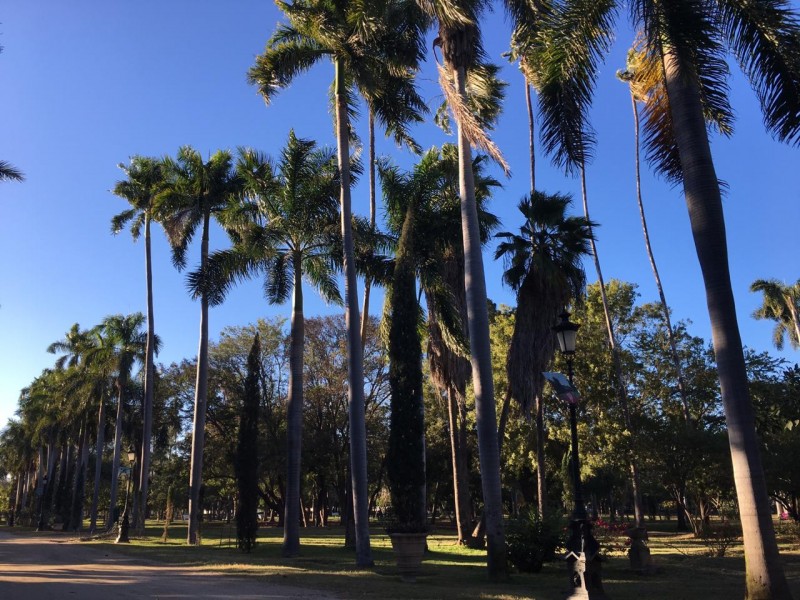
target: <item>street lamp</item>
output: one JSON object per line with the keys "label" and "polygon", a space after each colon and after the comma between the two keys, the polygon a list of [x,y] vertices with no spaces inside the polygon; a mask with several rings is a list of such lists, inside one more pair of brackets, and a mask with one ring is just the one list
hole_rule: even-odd
{"label": "street lamp", "polygon": [[[592,535],[592,525],[588,518],[583,497],[580,473],[577,427],[577,403],[579,395],[569,393],[568,398],[572,451],[571,455],[574,495],[574,505],[570,525],[571,533],[567,545],[567,559],[571,590],[568,600],[582,599],[601,600],[607,599],[602,584],[599,545]],[[560,316],[561,321],[553,328],[558,340],[560,349],[567,362],[569,384],[573,387],[573,360],[576,348],[577,332],[580,326],[569,321],[570,314],[565,311]]]}
{"label": "street lamp", "polygon": [[128,450],[127,455],[128,461],[130,465],[129,470],[129,474],[126,489],[126,496],[124,508],[119,529],[119,533],[115,543],[129,543],[129,514],[128,505],[130,490],[134,467],[136,462],[136,452],[132,445]]}

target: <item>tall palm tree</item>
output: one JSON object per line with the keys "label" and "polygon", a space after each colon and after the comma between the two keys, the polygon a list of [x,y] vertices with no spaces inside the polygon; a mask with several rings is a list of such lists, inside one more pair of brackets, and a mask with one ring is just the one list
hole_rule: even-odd
{"label": "tall palm tree", "polygon": [[[173,252],[173,262],[178,269],[185,268],[187,248],[197,230],[201,228],[200,273],[205,273],[209,254],[209,231],[212,216],[216,216],[241,189],[241,182],[235,172],[231,152],[219,150],[204,162],[199,152],[188,146],[180,147],[175,160],[168,157],[164,159],[165,183],[159,195],[159,218],[167,233]],[[193,545],[198,543],[199,520],[201,516],[200,493],[202,482],[203,456],[207,402],[208,366],[208,295],[201,290],[197,290],[193,296],[201,301],[200,331],[195,392],[189,491],[189,515],[187,543]]]}
{"label": "tall palm tree", "polygon": [[510,395],[528,412],[534,402],[537,434],[537,471],[540,516],[546,514],[546,490],[544,472],[544,433],[542,405],[543,373],[547,369],[554,356],[553,324],[565,307],[581,298],[585,283],[585,273],[581,261],[591,253],[592,225],[585,217],[567,217],[566,211],[571,202],[570,196],[537,192],[530,197],[523,198],[518,207],[525,219],[519,234],[503,232],[495,236],[504,239],[497,247],[495,258],[504,258],[507,266],[503,281],[517,293],[517,305],[512,336],[506,363]]}
{"label": "tall palm tree", "polygon": [[[653,106],[653,100],[650,95],[658,85],[658,79],[654,81],[652,77],[656,70],[647,65],[642,65],[645,54],[633,47],[628,53],[626,70],[617,72],[618,79],[629,84],[634,122],[634,160],[636,187],[636,195],[646,250],[655,281],[664,318],[673,365],[675,370],[679,395],[682,403],[684,420],[689,425],[690,418],[688,397],[680,358],[678,353],[675,333],[671,321],[670,312],[652,248],[642,197],[640,159],[640,120],[638,102],[645,102]],[[659,93],[656,98],[664,98]],[[664,110],[663,106],[658,109]]]}
{"label": "tall palm tree", "polygon": [[327,57],[334,65],[334,107],[340,178],[340,211],[345,287],[344,297],[347,329],[351,466],[356,537],[356,563],[363,566],[373,564],[369,542],[367,482],[362,353],[351,208],[350,137],[350,106],[353,100],[352,91],[356,87],[398,141],[408,141],[407,123],[416,120],[424,104],[416,93],[411,76],[423,55],[422,20],[414,2],[406,0],[389,0],[368,3],[327,0],[299,0],[291,4],[279,0],[278,5],[288,19],[288,23],[280,25],[248,74],[268,102],[297,75]]}
{"label": "tall palm tree", "polygon": [[775,279],[766,280],[758,279],[751,284],[750,292],[763,292],[763,305],[752,314],[755,319],[768,319],[776,322],[773,334],[773,342],[778,350],[782,350],[784,346],[784,340],[787,336],[792,349],[800,349],[800,279],[792,285],[786,285]]}
{"label": "tall palm tree", "polygon": [[[473,384],[475,397],[478,438],[488,555],[489,578],[496,579],[507,576],[502,507],[498,435],[492,371],[486,290],[472,160],[472,145],[479,145],[503,164],[498,150],[485,134],[483,124],[469,108],[467,85],[469,72],[481,63],[483,53],[479,25],[481,15],[488,5],[487,0],[418,0],[420,4],[439,29],[435,44],[441,49],[444,66],[440,69],[440,83],[457,126],[462,233],[465,261],[465,284]],[[530,2],[507,0],[503,3],[515,21],[522,24],[531,19]]]}
{"label": "tall palm tree", "polygon": [[289,358],[290,364],[287,406],[287,477],[286,481],[283,556],[297,556],[300,549],[299,523],[300,517],[301,452],[303,415],[303,366],[304,344],[303,279],[308,280],[326,301],[341,303],[341,297],[334,277],[335,253],[339,248],[337,230],[339,180],[334,155],[331,151],[317,149],[315,142],[297,138],[292,130],[277,165],[264,156],[251,150],[242,151],[237,168],[245,184],[246,196],[242,201],[233,201],[220,218],[234,240],[233,249],[214,253],[210,259],[206,282],[196,280],[196,288],[207,287],[212,305],[221,302],[228,288],[238,280],[263,273],[266,299],[273,304],[282,304],[292,295],[292,307]]}
{"label": "tall palm tree", "polygon": [[131,222],[130,231],[135,242],[144,230],[147,312],[147,345],[145,359],[143,430],[142,453],[140,463],[139,500],[133,504],[139,508],[141,512],[134,511],[134,523],[137,528],[143,529],[146,515],[150,468],[154,383],[155,372],[154,366],[155,333],[154,320],[152,279],[151,242],[150,228],[156,206],[156,198],[164,181],[162,165],[159,160],[149,157],[134,156],[130,161],[130,165],[118,164],[128,178],[117,182],[112,193],[130,202],[131,208],[115,216],[112,220],[112,232],[117,235],[127,223]]}
{"label": "tall palm tree", "polygon": [[[664,87],[669,103],[669,127],[674,138],[674,152],[653,157],[657,160],[675,158],[670,164],[678,167],[704,283],[728,433],[745,546],[747,598],[790,598],[777,548],[747,382],[747,376],[729,271],[726,235],[719,183],[710,148],[706,116],[729,114],[726,53],[732,52],[756,91],[767,129],[779,140],[795,144],[800,142],[800,30],[797,13],[786,0],[679,0],[667,3],[654,0],[637,0],[632,6],[633,26],[643,32],[645,48],[662,67]],[[575,132],[583,132],[600,56],[608,49],[616,4],[612,1],[569,0],[560,17],[592,24],[592,28],[573,28],[559,24],[561,32],[575,31],[578,53],[553,62],[571,66],[563,72],[571,88],[581,91],[571,113]],[[559,129],[557,122],[547,124],[553,132]],[[658,168],[669,175],[662,162]]]}
{"label": "tall palm tree", "polygon": [[[136,362],[142,362],[146,351],[147,335],[141,332],[141,328],[145,321],[145,317],[140,312],[129,315],[112,315],[104,318],[100,326],[109,345],[92,348],[87,354],[87,363],[104,362],[114,364],[114,383],[117,393],[117,407],[112,465],[108,527],[113,526],[113,516],[118,494],[118,479],[121,456],[123,425],[129,394],[129,385],[132,368]],[[96,459],[100,461],[100,454]]]}

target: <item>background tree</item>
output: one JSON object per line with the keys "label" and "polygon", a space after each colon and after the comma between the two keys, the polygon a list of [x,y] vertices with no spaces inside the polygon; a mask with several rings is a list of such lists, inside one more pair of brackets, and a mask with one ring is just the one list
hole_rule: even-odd
{"label": "background tree", "polygon": [[757,319],[768,319],[776,322],[773,334],[773,342],[778,350],[782,350],[784,346],[784,339],[788,337],[792,349],[800,349],[800,279],[792,285],[787,285],[773,279],[769,280],[758,279],[751,284],[750,292],[762,292],[763,296],[762,306],[753,313],[753,317]]}

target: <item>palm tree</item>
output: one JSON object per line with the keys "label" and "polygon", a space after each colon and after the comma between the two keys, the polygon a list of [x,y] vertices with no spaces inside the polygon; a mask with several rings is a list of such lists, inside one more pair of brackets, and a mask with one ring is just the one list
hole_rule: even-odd
{"label": "palm tree", "polygon": [[62,340],[52,343],[46,350],[51,353],[64,353],[56,362],[57,369],[63,369],[65,366],[72,370],[74,396],[80,398],[74,404],[71,411],[79,423],[80,428],[71,507],[68,522],[64,524],[67,529],[77,530],[81,527],[83,509],[85,473],[88,465],[89,435],[89,416],[88,411],[92,401],[97,398],[98,384],[105,382],[105,377],[97,378],[97,372],[86,365],[86,357],[94,350],[95,330],[81,330],[76,322]]}
{"label": "palm tree", "polygon": [[566,217],[566,211],[572,200],[569,196],[538,192],[520,202],[519,209],[526,220],[519,233],[502,232],[495,237],[505,238],[497,247],[495,258],[504,258],[507,266],[503,281],[517,293],[517,308],[515,314],[514,327],[506,363],[510,394],[528,413],[533,402],[535,411],[537,435],[537,474],[539,493],[539,512],[543,518],[546,513],[546,490],[544,472],[544,431],[542,401],[543,377],[541,373],[547,369],[554,356],[554,338],[551,327],[565,307],[581,298],[585,283],[585,274],[581,261],[591,253],[592,225],[585,217]]}
{"label": "palm tree", "polygon": [[247,196],[243,201],[233,201],[220,218],[235,242],[233,249],[214,253],[209,261],[208,282],[197,280],[196,288],[207,287],[212,304],[221,302],[227,290],[235,281],[263,273],[266,299],[273,304],[282,304],[292,295],[292,309],[289,356],[290,362],[287,407],[287,477],[286,481],[283,556],[296,556],[300,549],[299,523],[300,519],[301,450],[303,415],[303,368],[304,340],[303,278],[307,279],[326,301],[342,302],[334,277],[335,258],[331,254],[339,248],[337,230],[339,180],[333,152],[318,149],[313,141],[297,138],[292,130],[276,168],[265,156],[251,150],[243,151],[236,168],[244,181]]}
{"label": "palm tree", "polygon": [[335,101],[336,131],[340,177],[340,211],[345,287],[344,300],[347,326],[351,470],[356,537],[356,563],[362,567],[373,564],[369,542],[366,443],[364,412],[363,371],[354,245],[352,230],[350,154],[349,146],[352,87],[356,88],[398,141],[408,141],[407,124],[416,119],[424,104],[414,90],[412,75],[423,55],[422,20],[414,2],[403,0],[363,3],[327,0],[300,0],[291,4],[279,0],[278,5],[288,19],[288,24],[280,24],[248,75],[268,103],[280,89],[288,86],[296,75],[307,70],[323,58],[330,58],[334,65],[333,93]]}
{"label": "palm tree", "polygon": [[144,529],[149,481],[151,447],[154,379],[155,375],[154,364],[155,337],[152,282],[151,239],[150,231],[151,223],[154,214],[156,197],[164,180],[161,162],[154,158],[136,156],[130,159],[130,165],[117,165],[126,173],[127,179],[117,182],[113,190],[114,194],[128,201],[132,207],[112,218],[112,232],[117,235],[129,221],[132,237],[136,242],[144,227],[147,310],[147,345],[145,359],[143,430],[142,454],[140,463],[139,501],[134,503],[141,511],[141,517],[134,511],[134,526]]}
{"label": "palm tree", "polygon": [[[176,159],[165,158],[163,162],[166,178],[163,188],[159,195],[159,218],[167,233],[173,252],[173,262],[179,270],[186,266],[186,251],[198,227],[201,227],[200,274],[205,273],[209,254],[209,229],[212,215],[216,215],[241,189],[241,183],[234,170],[232,155],[227,151],[218,151],[205,162],[196,150],[186,145],[178,150]],[[208,364],[208,314],[209,300],[207,294],[200,290],[193,295],[199,297],[201,306],[200,331],[195,392],[189,491],[189,517],[187,543],[193,545],[198,543],[199,520],[201,516],[200,493],[202,481],[203,455],[207,402]]]}
{"label": "palm tree", "polygon": [[12,165],[6,161],[0,160],[0,181],[5,181],[9,180],[16,181],[24,181],[24,176],[22,172]]}
{"label": "palm tree", "polygon": [[[109,345],[92,348],[87,355],[86,360],[90,364],[96,361],[114,364],[114,385],[117,391],[117,408],[112,466],[108,527],[113,526],[113,516],[116,505],[118,491],[117,487],[122,445],[123,423],[129,391],[131,372],[135,362],[142,362],[146,351],[147,336],[140,331],[145,319],[141,313],[135,313],[127,316],[112,315],[105,318],[100,326]],[[100,454],[96,459],[100,461]]]}
{"label": "palm tree", "polygon": [[773,342],[778,350],[782,350],[784,346],[784,340],[787,336],[792,349],[800,349],[800,279],[792,285],[786,285],[775,279],[768,280],[758,279],[751,284],[750,292],[763,292],[763,305],[752,314],[755,319],[768,319],[776,322],[773,334]]}
{"label": "palm tree", "polygon": [[[640,164],[640,122],[638,102],[646,102],[653,106],[650,94],[658,84],[652,77],[656,70],[642,64],[645,54],[633,47],[628,53],[626,70],[617,72],[618,79],[629,84],[634,121],[634,156],[636,187],[636,195],[646,250],[655,281],[664,318],[673,365],[676,374],[678,390],[682,403],[685,423],[690,424],[689,405],[680,357],[679,358],[675,333],[672,326],[669,308],[652,248],[642,198]],[[660,93],[653,98],[664,98]],[[664,110],[663,106],[654,110]]]}
{"label": "palm tree", "polygon": [[[791,597],[779,558],[747,382],[747,375],[729,272],[726,236],[720,189],[710,148],[706,117],[730,114],[726,82],[727,72],[726,51],[733,53],[756,91],[767,129],[780,140],[794,144],[800,142],[800,27],[796,13],[785,0],[731,0],[659,2],[652,0],[637,0],[632,7],[635,29],[643,31],[645,48],[663,68],[663,84],[669,104],[669,125],[674,141],[674,152],[655,156],[655,160],[676,158],[684,193],[705,287],[723,403],[725,411],[746,555],[746,594],[751,599]],[[578,91],[570,114],[574,132],[584,132],[600,55],[609,48],[616,2],[608,1],[571,0],[559,16],[562,35],[574,34],[574,46],[579,52],[552,62],[571,68],[561,71],[570,88]],[[559,124],[546,118],[542,126],[556,132]],[[657,167],[668,174],[671,170],[662,163]],[[571,27],[569,23],[582,23],[584,27]]]}
{"label": "palm tree", "polygon": [[[481,63],[483,52],[478,24],[482,12],[489,4],[484,0],[420,0],[420,4],[439,27],[435,44],[441,49],[444,65],[440,70],[440,84],[457,125],[462,232],[465,262],[465,284],[473,384],[475,397],[479,452],[487,541],[489,575],[493,580],[507,576],[503,525],[498,434],[493,385],[486,290],[472,160],[472,144],[478,145],[503,164],[498,150],[485,134],[483,125],[468,105],[467,84],[469,72]],[[531,18],[529,3],[512,0],[507,0],[504,4],[516,22],[525,23]]]}

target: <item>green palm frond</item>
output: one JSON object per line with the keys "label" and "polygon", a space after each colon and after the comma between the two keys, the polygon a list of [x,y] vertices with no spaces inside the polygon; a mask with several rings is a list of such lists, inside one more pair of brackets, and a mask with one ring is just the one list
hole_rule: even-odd
{"label": "green palm frond", "polygon": [[526,62],[534,71],[528,81],[536,81],[542,122],[541,127],[542,145],[552,159],[555,165],[569,173],[575,173],[591,159],[595,138],[588,119],[600,58],[611,47],[615,2],[611,0],[568,0],[561,5],[547,21],[539,34]]}
{"label": "green palm frond", "polygon": [[16,181],[25,181],[24,173],[6,161],[0,159],[0,181],[5,181],[9,180]]}
{"label": "green palm frond", "polygon": [[761,106],[767,128],[780,140],[796,145],[800,142],[800,26],[796,11],[787,0],[763,0],[755,3],[739,0],[715,0],[719,6],[720,19],[726,40],[755,91]]}

